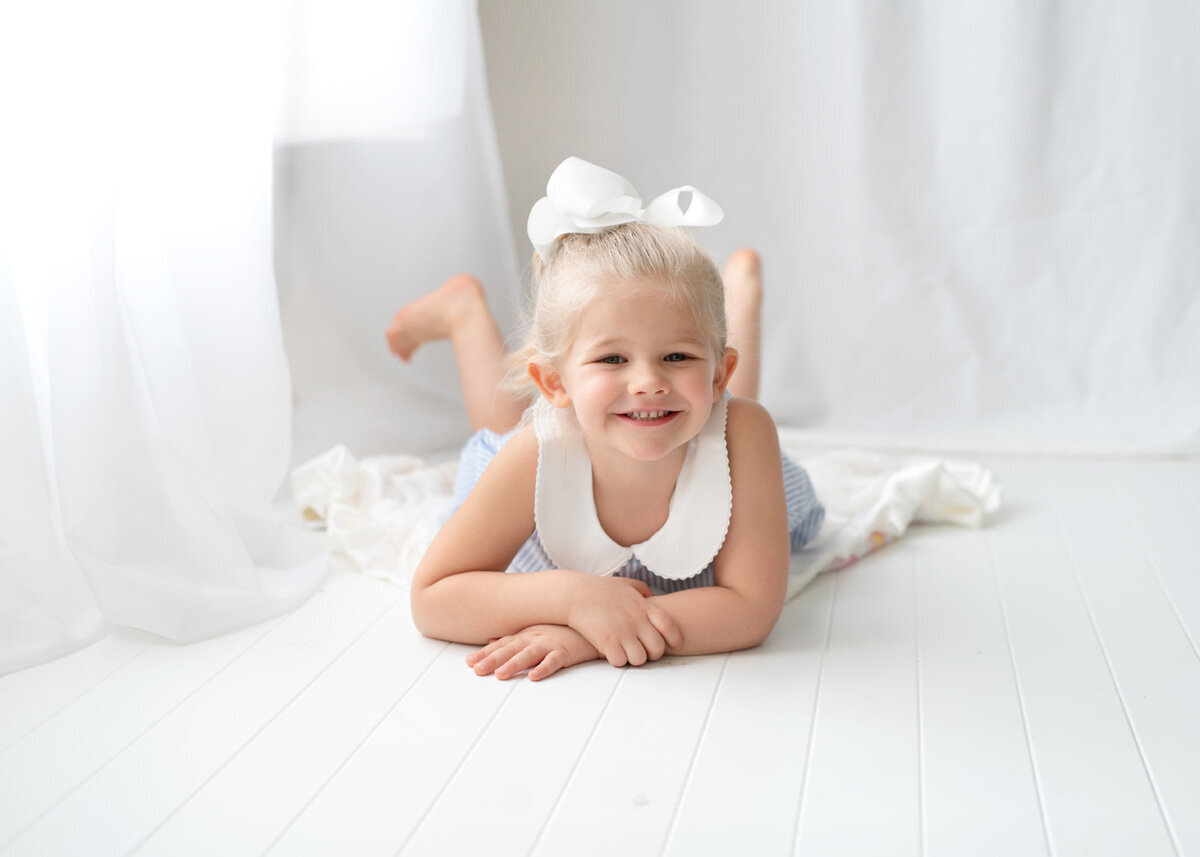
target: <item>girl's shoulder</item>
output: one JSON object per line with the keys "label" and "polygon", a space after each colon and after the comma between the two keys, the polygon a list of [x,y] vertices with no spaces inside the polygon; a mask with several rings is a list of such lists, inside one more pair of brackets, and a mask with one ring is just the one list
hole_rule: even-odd
{"label": "girl's shoulder", "polygon": [[488,469],[497,464],[502,471],[520,471],[536,468],[538,457],[538,439],[533,424],[528,424],[521,427],[508,439],[497,453]]}
{"label": "girl's shoulder", "polygon": [[781,467],[781,455],[777,428],[768,411],[756,401],[742,398],[732,398],[727,402],[726,443],[731,471],[740,471],[745,468],[752,472],[772,472]]}
{"label": "girl's shoulder", "polygon": [[771,437],[773,445],[778,443],[778,433],[774,422],[768,411],[757,401],[745,398],[731,397],[727,403],[726,432],[727,444],[761,441],[764,437]]}
{"label": "girl's shoulder", "polygon": [[485,520],[511,518],[515,520],[532,519],[538,455],[538,442],[531,425],[518,430],[497,452],[473,486],[459,510],[468,516],[483,511]]}

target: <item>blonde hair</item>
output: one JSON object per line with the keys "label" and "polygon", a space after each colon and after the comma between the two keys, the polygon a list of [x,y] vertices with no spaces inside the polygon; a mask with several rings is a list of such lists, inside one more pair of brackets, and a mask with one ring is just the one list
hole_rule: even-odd
{"label": "blonde hair", "polygon": [[680,300],[687,306],[717,359],[725,352],[727,334],[723,284],[718,270],[705,251],[681,229],[630,222],[596,234],[568,234],[561,237],[546,260],[535,253],[533,259],[534,286],[532,307],[528,314],[524,344],[509,357],[508,387],[533,393],[534,389],[526,371],[530,359],[554,367],[567,354],[576,337],[582,315],[596,300],[618,293],[632,283],[653,283],[661,286],[664,298]]}

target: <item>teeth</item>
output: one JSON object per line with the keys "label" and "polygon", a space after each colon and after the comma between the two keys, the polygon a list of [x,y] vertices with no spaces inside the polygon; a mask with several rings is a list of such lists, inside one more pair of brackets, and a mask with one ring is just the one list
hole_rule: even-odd
{"label": "teeth", "polygon": [[640,420],[652,420],[661,418],[667,415],[671,411],[663,410],[657,410],[655,411],[640,411],[627,413],[627,416],[633,419]]}

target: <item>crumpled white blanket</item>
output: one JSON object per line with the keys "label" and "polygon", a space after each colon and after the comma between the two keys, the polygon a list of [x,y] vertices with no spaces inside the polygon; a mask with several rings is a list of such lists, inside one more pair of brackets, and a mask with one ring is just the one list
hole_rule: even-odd
{"label": "crumpled white blanket", "polygon": [[[826,507],[826,520],[816,540],[792,555],[789,600],[820,572],[841,568],[903,535],[913,522],[949,523],[978,528],[1001,504],[1001,489],[990,471],[979,464],[955,460],[896,457],[854,448],[797,458],[810,475],[815,492]],[[307,522],[325,528],[330,552],[366,574],[407,586],[421,557],[448,513],[457,463],[431,465],[412,455],[371,457],[358,462],[344,446],[337,446],[292,471],[293,496]]]}
{"label": "crumpled white blanket", "polygon": [[1001,505],[1002,490],[990,470],[977,463],[945,459],[905,458],[856,449],[845,449],[797,460],[808,471],[815,492],[826,508],[826,517],[818,537],[792,556],[788,592],[789,600],[820,572],[840,569],[903,535],[913,522],[947,523],[979,528]]}
{"label": "crumpled white blanket", "polygon": [[370,457],[359,461],[341,444],[296,468],[291,475],[293,498],[308,524],[325,529],[329,552],[367,575],[406,585],[447,514],[457,467],[456,461],[432,466],[416,456],[404,455]]}

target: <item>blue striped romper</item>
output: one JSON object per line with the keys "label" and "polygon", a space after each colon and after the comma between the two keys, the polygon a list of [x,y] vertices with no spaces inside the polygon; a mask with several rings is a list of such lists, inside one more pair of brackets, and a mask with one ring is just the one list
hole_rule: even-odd
{"label": "blue striped romper", "polygon": [[[621,548],[600,532],[591,533],[599,547],[623,552],[627,556],[616,554],[620,566],[596,569],[586,567],[590,554],[579,555],[560,566],[550,557],[553,552],[560,557],[578,548],[581,540],[585,550],[589,533],[566,533],[556,541],[547,532],[547,541],[559,546],[548,550],[541,534],[543,507],[553,510],[571,502],[555,494],[553,502],[538,502],[538,526],[510,563],[507,572],[529,572],[566,567],[643,580],[656,595],[715,584],[714,559],[724,537],[724,529],[693,527],[696,538],[688,537],[689,545],[658,545],[650,562],[644,563],[632,549]],[[700,486],[704,495],[725,493],[726,510],[731,503],[724,431],[727,398],[713,407],[713,414],[699,438],[692,440],[672,503],[670,517],[662,529],[667,531],[679,517],[677,505],[686,509],[688,504],[679,502],[678,492],[686,485]],[[815,537],[826,515],[805,470],[784,454],[782,464],[792,551],[798,550]],[[473,434],[461,452],[452,508],[457,510],[497,452],[520,428],[501,435],[484,428]],[[553,481],[546,476],[546,466],[558,467],[559,459],[573,460],[559,451],[547,456],[547,446],[556,442],[556,416],[552,407],[540,401],[530,408],[539,439],[538,495]],[[588,488],[571,494],[586,494],[587,509],[593,522],[596,518],[590,490],[590,462],[576,482]],[[658,565],[660,571],[690,549],[693,565],[658,575],[651,569]],[[573,443],[569,433],[561,443],[586,455],[581,436]],[[710,462],[698,466],[704,469],[688,481],[689,461]],[[649,553],[657,535],[641,545]],[[725,512],[723,524],[727,528],[729,511]],[[710,539],[709,545],[689,543]],[[569,528],[569,522],[556,526],[561,530]],[[714,506],[700,498],[700,506]]]}

